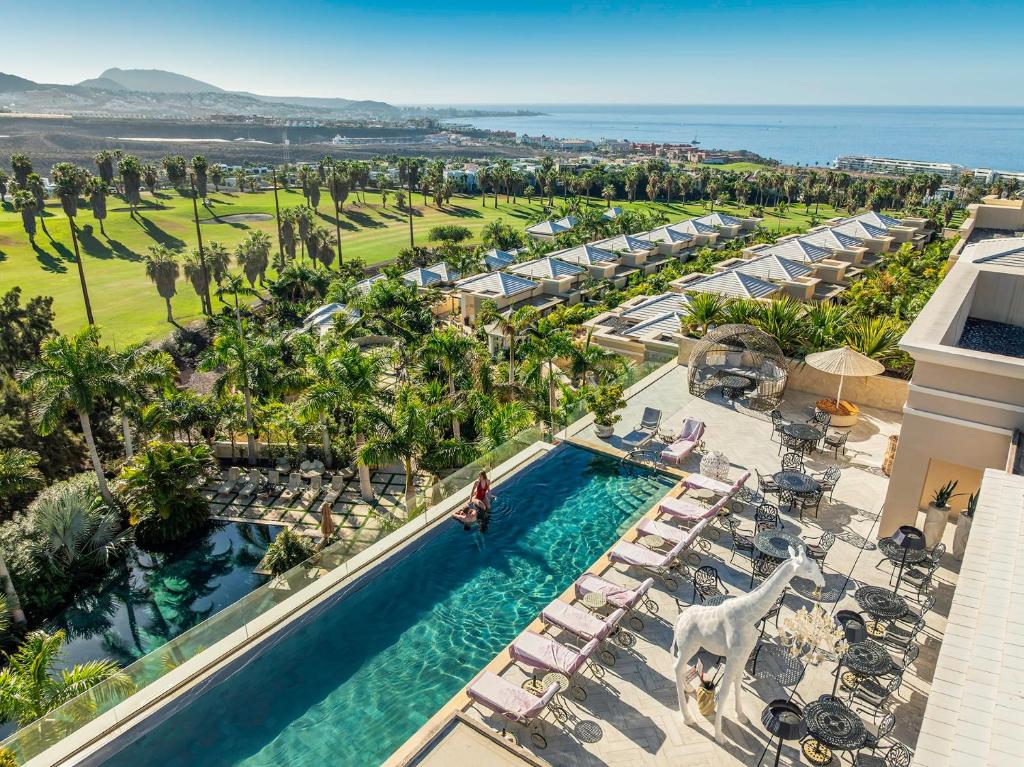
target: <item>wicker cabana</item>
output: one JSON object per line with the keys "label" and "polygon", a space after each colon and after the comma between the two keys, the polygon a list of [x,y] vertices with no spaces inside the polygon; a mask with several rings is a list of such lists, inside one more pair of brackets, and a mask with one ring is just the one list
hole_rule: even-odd
{"label": "wicker cabana", "polygon": [[751,325],[729,324],[712,329],[694,346],[688,361],[689,393],[702,397],[712,390],[738,378],[746,379],[748,386],[734,388],[743,391],[747,407],[761,411],[766,411],[776,408],[782,399],[788,376],[787,362],[778,344],[771,335]]}

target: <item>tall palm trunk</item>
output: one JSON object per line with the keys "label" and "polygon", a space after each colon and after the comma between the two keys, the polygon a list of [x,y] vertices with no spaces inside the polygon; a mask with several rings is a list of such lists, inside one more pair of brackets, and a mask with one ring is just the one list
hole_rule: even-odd
{"label": "tall palm trunk", "polygon": [[92,464],[97,478],[98,488],[101,495],[108,506],[113,507],[113,501],[106,480],[102,464],[94,439],[89,414],[83,410],[79,410],[78,414]]}
{"label": "tall palm trunk", "polygon": [[279,254],[280,262],[284,263],[282,230],[278,194],[278,188],[276,171],[273,171],[272,176],[274,196],[275,206],[275,212],[277,231],[277,237],[279,248]]}
{"label": "tall palm trunk", "polygon": [[[375,496],[371,482],[369,468],[360,457],[357,461],[357,470],[359,479],[360,493],[363,500],[371,503],[375,500]],[[365,443],[365,438],[361,432],[356,432],[356,439],[357,450],[360,450]]]}
{"label": "tall palm trunk", "polygon": [[70,227],[76,259],[76,263],[86,311],[87,319],[89,325],[95,325],[84,269],[80,252],[77,234],[77,229],[73,219],[69,219]]}
{"label": "tall palm trunk", "polygon": [[0,578],[3,582],[3,586],[7,601],[8,609],[14,622],[23,625],[27,622],[26,617],[20,605],[20,600],[7,567],[5,559],[0,554]]}
{"label": "tall palm trunk", "polygon": [[326,418],[321,417],[320,422],[322,445],[326,467],[329,469],[333,468],[333,454],[331,444],[330,434]]}
{"label": "tall palm trunk", "polygon": [[[453,435],[456,440],[461,440],[461,424],[459,418],[453,415],[452,425],[453,431]],[[448,376],[449,394],[453,401],[457,393],[454,378],[453,372],[449,369]]]}
{"label": "tall palm trunk", "polygon": [[515,344],[514,340],[514,336],[509,336],[509,365],[508,386],[513,386],[515,382],[514,367],[515,354],[514,349]]}
{"label": "tall palm trunk", "polygon": [[340,229],[340,212],[338,203],[336,199],[335,202],[336,235],[338,252],[338,270],[340,271],[343,264],[342,247]]}
{"label": "tall palm trunk", "polygon": [[414,480],[416,469],[416,464],[414,459],[410,457],[403,460],[406,474],[405,485],[405,506],[407,518],[412,516],[415,507],[416,497]]}
{"label": "tall palm trunk", "polygon": [[170,297],[165,297],[165,301],[167,310],[167,322],[173,324],[174,324],[174,320],[172,310],[172,306]]}
{"label": "tall palm trunk", "polygon": [[134,457],[133,438],[130,422],[127,416],[122,410],[120,418],[123,436],[126,457],[129,461]]}
{"label": "tall palm trunk", "polygon": [[413,186],[411,177],[408,182],[408,192],[409,190],[407,205],[408,203],[408,221],[409,225],[410,247],[414,247],[413,211]]}
{"label": "tall palm trunk", "polygon": [[255,428],[254,426],[250,388],[247,384],[243,389],[246,425],[247,447],[247,462],[249,466],[254,466],[256,462]]}

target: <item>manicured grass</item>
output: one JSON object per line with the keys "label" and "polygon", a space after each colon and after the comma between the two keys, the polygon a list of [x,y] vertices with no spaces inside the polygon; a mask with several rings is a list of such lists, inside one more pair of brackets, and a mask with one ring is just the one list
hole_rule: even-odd
{"label": "manicured grass", "polygon": [[[166,336],[170,329],[166,321],[164,303],[146,276],[143,257],[148,247],[160,243],[175,247],[193,248],[197,244],[190,200],[174,192],[158,192],[156,199],[145,193],[138,220],[132,220],[120,198],[110,197],[104,237],[87,206],[80,211],[78,219],[84,266],[96,321],[103,328],[105,341],[119,345]],[[49,236],[38,228],[35,251],[29,245],[18,214],[7,204],[0,213],[0,292],[20,285],[25,298],[37,295],[53,295],[57,329],[65,333],[79,329],[86,320],[68,225],[59,205],[51,201],[45,218]],[[346,258],[359,257],[371,264],[392,258],[409,243],[406,212],[395,210],[393,194],[386,209],[381,207],[379,194],[366,193],[366,204],[357,204],[351,194],[341,215],[343,252]],[[442,210],[422,203],[422,195],[414,196],[416,244],[425,244],[428,229],[447,222],[464,225],[477,234],[488,223],[498,218],[522,228],[543,210],[541,201],[509,203],[500,195],[498,209],[493,208],[493,197],[481,208],[480,198],[458,197]],[[237,194],[223,192],[211,194],[214,211],[220,216],[249,213],[275,213],[272,192]],[[203,242],[218,241],[231,250],[253,227],[270,233],[276,245],[273,220],[238,223],[203,223]],[[199,301],[190,284],[181,278],[172,304],[176,320],[182,324],[199,317]],[[650,206],[664,213],[670,222],[708,212],[702,204],[618,203],[622,207]],[[809,226],[802,206],[793,206],[782,219],[782,228]],[[327,194],[322,195],[320,207],[323,225],[334,231],[333,204]],[[281,209],[303,203],[302,195],[294,190],[280,192]],[[717,206],[725,212],[745,213],[749,206]],[[780,224],[769,214],[764,224],[773,230]],[[823,219],[836,213],[822,205],[819,216]],[[604,207],[603,201],[594,201],[594,207]],[[210,218],[210,213],[200,210],[201,217]]]}
{"label": "manicured grass", "polygon": [[716,170],[739,172],[750,172],[770,169],[774,166],[751,162],[735,162],[723,164],[701,163],[690,166],[695,168],[704,167]]}

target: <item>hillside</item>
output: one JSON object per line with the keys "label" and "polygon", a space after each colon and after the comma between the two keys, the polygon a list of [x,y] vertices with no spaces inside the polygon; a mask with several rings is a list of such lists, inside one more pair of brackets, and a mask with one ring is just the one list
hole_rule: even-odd
{"label": "hillside", "polygon": [[177,73],[156,69],[130,69],[110,68],[101,73],[99,80],[111,81],[120,85],[126,90],[147,93],[203,93],[214,92],[221,93],[225,91],[214,85]]}

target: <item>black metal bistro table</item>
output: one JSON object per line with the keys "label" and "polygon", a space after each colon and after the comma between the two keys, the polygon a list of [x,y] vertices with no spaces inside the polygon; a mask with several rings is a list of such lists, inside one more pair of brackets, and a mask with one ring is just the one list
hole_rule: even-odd
{"label": "black metal bistro table", "polygon": [[867,626],[869,635],[876,637],[884,636],[885,631],[878,623],[879,619],[890,621],[900,618],[906,614],[909,608],[903,597],[885,588],[877,586],[863,586],[855,592],[854,597],[860,607],[874,618],[875,623]]}
{"label": "black metal bistro table", "polygon": [[753,383],[750,379],[739,375],[726,375],[719,378],[719,383],[722,388],[723,394],[727,399],[731,400],[735,398],[737,394],[751,387]]}
{"label": "black metal bistro table", "polygon": [[756,534],[753,539],[753,546],[766,557],[777,560],[785,560],[789,558],[789,548],[801,549],[802,542],[797,536],[777,530],[766,530]]}
{"label": "black metal bistro table", "polygon": [[882,538],[878,540],[877,548],[880,552],[898,566],[903,559],[905,553],[905,565],[917,565],[929,557],[929,553],[926,549],[914,550],[905,550],[897,545],[891,538]]}
{"label": "black metal bistro table", "polygon": [[808,732],[822,745],[834,750],[853,751],[862,748],[868,735],[865,725],[858,715],[838,699],[831,696],[824,696],[804,707],[804,717]]}
{"label": "black metal bistro table", "polygon": [[837,673],[841,673],[844,687],[855,688],[862,678],[881,676],[891,671],[893,665],[890,655],[886,649],[874,641],[866,641],[850,644],[841,664],[849,670],[842,673],[841,668],[837,669]]}
{"label": "black metal bistro table", "polygon": [[805,449],[809,450],[821,440],[824,435],[824,431],[816,426],[806,423],[792,423],[784,425],[781,429],[782,433],[787,436],[805,443]]}

